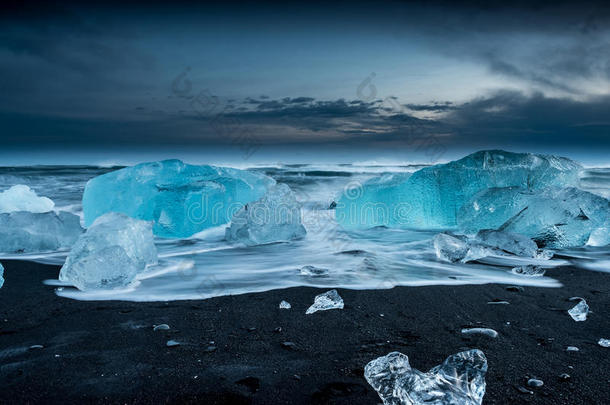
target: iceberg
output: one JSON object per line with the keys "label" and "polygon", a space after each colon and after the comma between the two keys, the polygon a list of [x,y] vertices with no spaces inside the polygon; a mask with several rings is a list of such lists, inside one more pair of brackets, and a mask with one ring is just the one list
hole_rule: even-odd
{"label": "iceberg", "polygon": [[318,311],[322,311],[334,309],[344,309],[344,302],[336,290],[334,289],[324,293],[316,296],[312,305],[307,309],[306,314],[312,314]]}
{"label": "iceberg", "polygon": [[424,229],[446,229],[457,226],[457,214],[461,207],[476,194],[489,188],[517,187],[529,191],[540,190],[550,187],[560,187],[577,186],[582,165],[566,158],[544,155],[508,152],[497,150],[476,152],[456,161],[424,168],[410,175],[387,175],[369,180],[361,185],[347,187],[337,204],[336,211],[337,221],[345,228],[363,228],[383,225],[384,226]]}
{"label": "iceberg", "polygon": [[78,216],[64,211],[56,212],[35,213],[24,211],[18,211],[0,214],[0,252],[7,253],[33,253],[62,250],[70,248],[76,241],[83,231]]}
{"label": "iceberg", "polygon": [[291,189],[286,184],[279,184],[270,187],[268,191],[261,199],[245,205],[233,216],[230,226],[226,229],[225,238],[231,242],[240,242],[248,246],[288,241],[305,237],[306,231],[301,221],[301,207]]}
{"label": "iceberg", "polygon": [[10,188],[0,193],[0,213],[7,213],[19,211],[26,211],[34,213],[42,213],[52,211],[54,208],[54,202],[50,199],[46,197],[40,197],[26,185],[15,185]]}
{"label": "iceberg", "polygon": [[540,191],[532,191],[521,188],[510,187],[506,188],[492,188],[481,192],[461,208],[458,214],[458,225],[466,231],[475,231],[481,229],[497,229],[509,232],[522,234],[533,239],[539,246],[555,248],[582,246],[589,240],[592,233],[610,221],[610,201],[597,195],[574,188],[551,188]]}
{"label": "iceberg", "polygon": [[87,183],[83,196],[83,206],[85,225],[90,226],[97,217],[109,212],[119,212],[134,218],[154,222],[153,229],[155,235],[172,238],[188,237],[207,228],[227,224],[233,214],[247,203],[260,199],[275,181],[266,175],[236,169],[204,165],[200,166],[189,165],[177,160],[166,160],[161,162],[144,163],[118,170],[93,178]]}
{"label": "iceberg", "polygon": [[69,282],[81,290],[100,289],[119,287],[129,285],[135,278],[137,274],[143,272],[148,265],[153,265],[157,263],[157,252],[154,242],[151,222],[134,219],[119,213],[108,213],[98,218],[77,241],[72,248],[68,257],[59,274],[59,281]]}
{"label": "iceberg", "polygon": [[429,405],[481,405],[486,389],[485,376],[487,369],[487,360],[482,351],[475,349],[458,353],[448,357],[442,364],[433,368],[426,373],[411,368],[407,356],[398,352],[393,352],[369,362],[365,367],[364,374],[367,381],[376,391],[385,405]]}
{"label": "iceberg", "polygon": [[573,320],[578,322],[583,321],[585,321],[589,312],[589,307],[584,299],[580,299],[580,302],[575,306],[568,311],[569,315],[571,316]]}

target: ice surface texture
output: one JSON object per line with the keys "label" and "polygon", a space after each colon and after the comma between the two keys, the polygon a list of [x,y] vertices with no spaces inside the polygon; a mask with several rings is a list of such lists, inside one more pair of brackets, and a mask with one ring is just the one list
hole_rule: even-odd
{"label": "ice surface texture", "polygon": [[291,189],[286,184],[279,184],[270,187],[267,193],[260,199],[252,203],[248,203],[233,216],[230,226],[226,230],[226,240],[233,242],[241,242],[248,246],[293,240],[305,236],[306,231],[301,221],[301,207]]}
{"label": "ice surface texture", "polygon": [[497,229],[522,234],[534,239],[540,246],[559,248],[584,245],[590,238],[591,233],[610,221],[610,201],[594,194],[574,188],[551,188],[541,191],[533,191],[510,187],[508,188],[493,188],[479,193],[458,212],[458,225],[466,231],[473,231],[484,228]]}
{"label": "ice surface texture", "polygon": [[306,314],[312,314],[318,311],[322,311],[334,309],[344,309],[344,302],[336,290],[334,289],[324,293],[316,296],[312,305],[307,309]]}
{"label": "ice surface texture", "polygon": [[345,228],[362,228],[383,225],[388,226],[427,229],[449,228],[456,226],[458,210],[477,193],[489,188],[508,187],[517,187],[527,190],[539,190],[554,186],[562,187],[578,185],[579,173],[582,169],[579,164],[566,158],[551,156],[508,152],[493,150],[476,152],[456,161],[424,168],[410,175],[384,176],[370,180],[359,187],[347,187],[337,205],[336,218]]}
{"label": "ice surface texture", "polygon": [[488,230],[482,230],[472,237],[447,233],[441,233],[436,235],[433,240],[434,245],[437,257],[442,260],[450,262],[466,262],[479,259],[491,255],[511,255],[534,258],[540,254],[536,243],[527,237],[522,235],[502,231]]}
{"label": "ice surface texture", "polygon": [[425,404],[444,405],[480,405],[485,393],[485,375],[487,371],[487,361],[485,355],[478,348],[449,356],[442,364],[433,368],[426,374],[410,367],[407,355],[397,352],[393,352],[369,362],[365,367],[364,375],[367,381],[377,392],[385,405],[421,405]]}
{"label": "ice surface texture", "polygon": [[26,211],[34,213],[42,213],[52,211],[54,207],[54,202],[50,199],[46,197],[40,197],[26,185],[15,185],[10,188],[0,193],[0,213],[8,213],[18,211]]}
{"label": "ice surface texture", "polygon": [[59,279],[72,284],[82,290],[119,287],[129,285],[138,273],[142,272],[148,265],[157,264],[157,253],[152,232],[152,223],[131,218],[119,213],[108,213],[98,218],[76,242],[60,272]]}
{"label": "ice surface texture", "polygon": [[578,322],[583,321],[585,321],[589,312],[589,307],[585,300],[581,299],[579,303],[571,309],[568,312],[572,319]]}
{"label": "ice surface texture", "polygon": [[7,253],[32,253],[61,250],[70,248],[76,241],[83,231],[80,225],[80,218],[73,214],[62,211],[58,213],[54,212],[34,213],[22,211],[0,214],[0,252]]}
{"label": "ice surface texture", "polygon": [[232,214],[245,204],[258,199],[264,195],[268,187],[274,184],[274,180],[261,174],[235,169],[203,165],[199,166],[189,165],[177,160],[168,160],[159,162],[145,163],[111,172],[94,178],[87,183],[83,197],[83,207],[86,227],[98,217],[108,212],[121,212],[131,217],[154,222],[153,230],[155,235],[166,237],[187,237],[208,228],[225,224],[231,219]]}

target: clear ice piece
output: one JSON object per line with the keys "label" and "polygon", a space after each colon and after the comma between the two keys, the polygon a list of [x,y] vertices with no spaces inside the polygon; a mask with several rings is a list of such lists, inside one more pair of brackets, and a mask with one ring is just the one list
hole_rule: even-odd
{"label": "clear ice piece", "polygon": [[544,275],[546,271],[545,269],[539,266],[531,265],[522,265],[524,266],[519,266],[512,268],[511,272],[515,274],[531,277],[539,277]]}
{"label": "clear ice piece", "polygon": [[119,213],[108,213],[98,218],[76,242],[60,272],[59,279],[72,284],[81,290],[111,288],[125,286],[131,283],[138,273],[143,272],[148,265],[157,264],[157,253],[152,232],[152,223],[131,218]]}
{"label": "clear ice piece", "polygon": [[0,252],[7,253],[33,253],[55,251],[71,248],[83,231],[78,216],[64,211],[56,212],[34,213],[22,211],[0,214]]}
{"label": "clear ice piece", "polygon": [[501,252],[495,252],[493,248],[485,245],[469,238],[463,235],[457,235],[445,233],[440,233],[434,237],[433,242],[437,258],[450,262],[467,262],[475,260]]}
{"label": "clear ice piece", "polygon": [[487,359],[481,350],[474,349],[449,356],[442,364],[433,368],[426,374],[410,367],[407,355],[397,352],[393,352],[373,360],[366,365],[364,373],[367,381],[377,392],[385,405],[481,405],[485,391],[485,375],[487,371]]}
{"label": "clear ice piece", "polygon": [[481,243],[507,253],[522,257],[535,257],[538,253],[538,247],[534,241],[527,236],[515,233],[485,229],[487,230],[482,230],[477,233],[475,239]]}
{"label": "clear ice piece", "polygon": [[329,274],[329,270],[325,268],[319,268],[314,266],[308,265],[304,266],[299,269],[299,274],[302,276],[319,277],[323,277]]}
{"label": "clear ice piece", "polygon": [[153,327],[153,331],[165,330],[169,330],[170,329],[169,325],[165,324],[160,324],[158,325],[154,325]]}
{"label": "clear ice piece", "polygon": [[144,163],[118,170],[93,178],[87,183],[83,197],[83,206],[85,225],[89,226],[98,217],[108,212],[119,212],[135,218],[154,222],[153,230],[155,235],[174,238],[187,237],[208,228],[228,223],[233,213],[245,204],[256,200],[264,195],[268,187],[276,182],[263,174],[236,169],[204,165],[200,166],[189,165],[177,160],[166,160],[158,162]]}
{"label": "clear ice piece", "polygon": [[19,211],[25,211],[33,213],[42,213],[52,211],[54,208],[54,202],[50,199],[46,197],[41,197],[37,195],[35,191],[30,189],[27,185],[15,185],[0,193],[0,213],[7,213]]}
{"label": "clear ice piece", "polygon": [[603,225],[605,226],[594,229],[589,236],[588,240],[586,244],[587,246],[600,247],[610,245],[610,224]]}
{"label": "clear ice piece", "polygon": [[334,309],[344,309],[344,302],[336,290],[334,289],[324,293],[316,296],[312,305],[307,309],[306,314],[312,314],[318,311],[322,311]]}
{"label": "clear ice piece", "polygon": [[488,336],[492,338],[496,338],[498,336],[498,332],[493,329],[487,328],[466,328],[461,330],[461,333],[465,335],[480,334]]}
{"label": "clear ice piece", "polygon": [[239,242],[249,246],[288,241],[305,237],[306,231],[301,221],[301,207],[291,189],[286,184],[279,184],[270,187],[268,191],[262,198],[243,207],[233,216],[230,226],[226,229],[225,238],[231,242]]}
{"label": "clear ice piece", "polygon": [[600,338],[598,342],[598,345],[606,348],[610,347],[610,339]]}
{"label": "clear ice piece", "polygon": [[291,309],[291,304],[284,300],[280,302],[279,307],[281,309]]}
{"label": "clear ice piece", "polygon": [[571,309],[568,312],[572,319],[576,321],[585,321],[589,312],[589,307],[584,299],[581,299],[579,303]]}
{"label": "clear ice piece", "polygon": [[[364,228],[382,225],[396,227],[423,229],[444,229],[455,227],[457,223],[456,212],[477,193],[492,187],[517,187],[527,190],[539,190],[553,186],[562,187],[577,186],[579,182],[579,174],[582,168],[578,163],[566,158],[544,155],[508,152],[497,150],[489,150],[474,153],[456,161],[424,168],[410,175],[394,175],[375,178],[359,186],[347,188],[337,203],[336,212],[337,221],[346,228]],[[494,227],[479,227],[481,229]]]}
{"label": "clear ice piece", "polygon": [[579,348],[574,346],[567,346],[566,351],[571,352],[578,352],[579,350]]}
{"label": "clear ice piece", "polygon": [[592,233],[610,220],[610,201],[600,196],[574,188],[551,188],[541,191],[534,191],[521,188],[494,188],[483,191],[475,196],[461,208],[458,214],[458,226],[468,232],[484,229],[496,229],[524,235],[533,239],[540,247],[560,248],[581,246],[588,242]]}

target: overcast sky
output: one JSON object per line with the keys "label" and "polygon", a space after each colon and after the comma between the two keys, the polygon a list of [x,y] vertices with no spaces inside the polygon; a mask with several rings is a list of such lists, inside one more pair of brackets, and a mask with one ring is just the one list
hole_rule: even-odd
{"label": "overcast sky", "polygon": [[212,6],[148,2],[146,8],[124,0],[115,4],[80,6],[59,1],[52,4],[20,2],[3,10],[0,19],[0,160],[0,165],[19,163],[98,163],[126,159],[183,157],[192,160],[210,159],[246,162],[316,160],[332,161],[369,160],[426,161],[446,160],[481,148],[500,148],[564,154],[584,161],[610,163],[610,6],[593,2],[557,2],[511,5],[470,2],[432,2],[425,6],[407,2],[339,2],[334,5],[312,2],[299,6],[232,3]]}

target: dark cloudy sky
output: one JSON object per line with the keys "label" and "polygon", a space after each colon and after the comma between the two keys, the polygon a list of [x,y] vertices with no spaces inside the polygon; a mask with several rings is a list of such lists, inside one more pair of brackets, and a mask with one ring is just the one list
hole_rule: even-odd
{"label": "dark cloudy sky", "polygon": [[148,2],[145,7],[129,1],[110,3],[37,3],[25,1],[3,8],[0,18],[0,165],[38,163],[95,163],[170,157],[224,162],[367,160],[412,161],[444,160],[485,147],[560,153],[585,161],[610,164],[610,6],[600,2],[499,3],[477,2],[428,2],[426,6],[413,2],[308,2],[300,6],[229,2],[213,6],[180,2]]}

